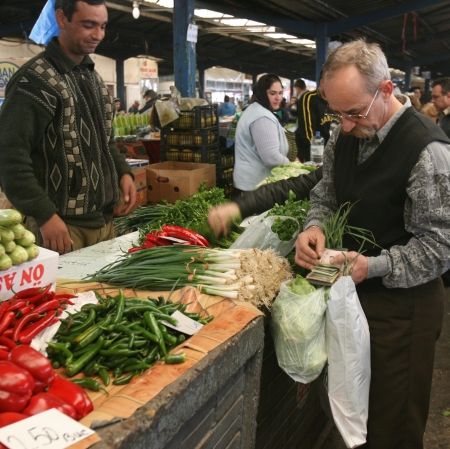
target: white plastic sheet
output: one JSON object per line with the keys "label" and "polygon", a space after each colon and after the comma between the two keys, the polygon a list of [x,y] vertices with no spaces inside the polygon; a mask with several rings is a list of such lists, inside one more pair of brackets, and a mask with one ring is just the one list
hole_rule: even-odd
{"label": "white plastic sheet", "polygon": [[367,434],[367,422],[369,406],[369,393],[371,372],[370,363],[370,337],[368,323],[359,301],[354,283],[349,275],[341,278],[331,287],[326,316],[326,325],[328,364],[328,394],[334,421],[342,437],[348,448],[354,448],[365,443]]}

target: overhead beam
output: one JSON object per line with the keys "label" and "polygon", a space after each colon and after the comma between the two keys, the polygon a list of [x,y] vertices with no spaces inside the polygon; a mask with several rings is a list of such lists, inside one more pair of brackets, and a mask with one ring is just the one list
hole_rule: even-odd
{"label": "overhead beam", "polygon": [[390,7],[388,7],[362,15],[358,15],[338,20],[333,22],[329,22],[328,27],[329,35],[339,34],[357,28],[392,18],[409,12],[416,11],[429,7],[448,3],[448,0],[413,0]]}
{"label": "overhead beam", "polygon": [[204,0],[196,0],[196,8],[209,9],[231,15],[241,18],[245,18],[270,25],[281,28],[284,30],[309,36],[316,36],[316,28],[314,23],[298,19],[290,19],[274,15],[275,14],[267,14],[261,13],[242,7],[237,8],[222,4],[218,5]]}

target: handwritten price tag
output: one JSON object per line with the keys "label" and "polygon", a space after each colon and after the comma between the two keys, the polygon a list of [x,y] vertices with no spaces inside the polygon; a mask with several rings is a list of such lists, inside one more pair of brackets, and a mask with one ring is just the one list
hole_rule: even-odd
{"label": "handwritten price tag", "polygon": [[185,315],[181,312],[177,310],[170,316],[177,321],[177,324],[175,325],[165,321],[163,321],[166,326],[179,331],[188,335],[193,335],[199,331],[203,326],[202,324],[192,319]]}
{"label": "handwritten price tag", "polygon": [[63,449],[94,434],[93,430],[81,424],[55,409],[51,409],[0,429],[0,441],[10,449]]}

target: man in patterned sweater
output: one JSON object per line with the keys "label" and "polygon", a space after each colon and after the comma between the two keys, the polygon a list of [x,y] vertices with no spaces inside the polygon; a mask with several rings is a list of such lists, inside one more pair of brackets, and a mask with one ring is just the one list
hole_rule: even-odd
{"label": "man in patterned sweater", "polygon": [[27,225],[36,232],[41,244],[50,249],[63,253],[112,238],[114,234],[112,219],[114,210],[125,215],[136,201],[136,191],[130,169],[112,141],[112,123],[113,113],[112,100],[104,83],[94,68],[94,64],[88,55],[94,52],[104,37],[108,17],[105,2],[101,0],[55,0],[55,13],[60,35],[51,41],[45,51],[30,60],[16,72],[7,86],[4,104],[0,113],[0,183],[12,204],[27,217]]}

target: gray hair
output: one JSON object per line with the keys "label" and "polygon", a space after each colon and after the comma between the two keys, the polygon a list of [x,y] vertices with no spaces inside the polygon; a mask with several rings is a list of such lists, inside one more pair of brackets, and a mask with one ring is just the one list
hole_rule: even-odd
{"label": "gray hair", "polygon": [[372,43],[368,43],[360,39],[342,45],[330,53],[323,67],[323,80],[332,78],[335,72],[341,68],[353,65],[365,77],[367,91],[372,93],[377,89],[382,81],[391,79],[388,64],[385,55],[378,44]]}

